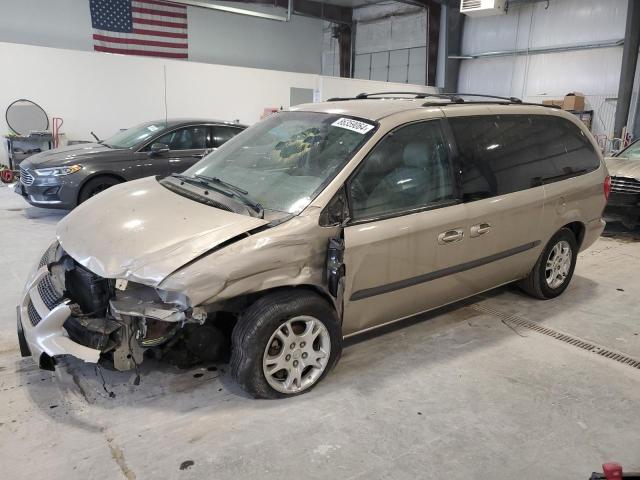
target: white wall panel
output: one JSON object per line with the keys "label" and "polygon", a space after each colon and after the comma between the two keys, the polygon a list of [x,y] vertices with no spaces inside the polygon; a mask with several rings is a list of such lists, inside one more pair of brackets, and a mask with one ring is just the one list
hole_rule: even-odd
{"label": "white wall panel", "polygon": [[563,95],[568,92],[575,90],[591,95],[601,95],[617,91],[622,60],[622,47],[618,47],[538,55],[530,55],[525,95]]}
{"label": "white wall panel", "polygon": [[465,21],[462,49],[464,55],[495,51],[577,44],[622,39],[624,34],[627,4],[627,0],[555,0],[549,3],[548,10],[545,2],[541,2],[511,7],[508,14],[488,17],[467,17]]}
{"label": "white wall panel", "polygon": [[[164,94],[163,63],[155,59],[75,51],[6,43],[0,43],[0,64],[9,65],[19,59],[21,64],[30,66],[30,72],[18,75],[0,75],[0,133],[9,131],[5,121],[4,111],[11,102],[20,98],[30,99],[41,105],[50,117],[64,117],[63,129],[69,139],[80,139],[91,140],[90,130],[94,131],[103,138],[134,124],[165,117],[163,98]],[[7,163],[3,147],[0,151],[0,163]]]}

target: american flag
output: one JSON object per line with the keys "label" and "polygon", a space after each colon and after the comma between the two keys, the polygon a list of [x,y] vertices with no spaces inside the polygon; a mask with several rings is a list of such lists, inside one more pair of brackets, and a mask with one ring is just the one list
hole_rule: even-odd
{"label": "american flag", "polygon": [[94,50],[100,52],[184,59],[188,59],[187,11],[187,7],[162,0],[90,0],[90,6],[93,31]]}

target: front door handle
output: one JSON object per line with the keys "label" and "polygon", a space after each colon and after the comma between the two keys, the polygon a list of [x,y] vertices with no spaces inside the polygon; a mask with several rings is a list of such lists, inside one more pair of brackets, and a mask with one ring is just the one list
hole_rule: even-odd
{"label": "front door handle", "polygon": [[446,244],[456,242],[462,240],[464,234],[462,229],[454,229],[443,232],[438,235],[438,244]]}
{"label": "front door handle", "polygon": [[477,237],[486,233],[490,231],[491,227],[491,224],[487,223],[482,223],[471,226],[470,231],[470,236],[473,237]]}

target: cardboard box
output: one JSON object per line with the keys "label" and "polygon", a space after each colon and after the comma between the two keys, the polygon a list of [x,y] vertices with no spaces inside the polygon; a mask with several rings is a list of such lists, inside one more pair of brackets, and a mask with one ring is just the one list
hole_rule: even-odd
{"label": "cardboard box", "polygon": [[584,95],[580,92],[569,92],[564,98],[562,109],[566,110],[575,111],[585,111],[585,99]]}
{"label": "cardboard box", "polygon": [[554,99],[550,100],[543,100],[542,104],[545,105],[550,105],[557,106],[561,108],[562,108],[564,101],[563,99],[557,100],[558,99]]}

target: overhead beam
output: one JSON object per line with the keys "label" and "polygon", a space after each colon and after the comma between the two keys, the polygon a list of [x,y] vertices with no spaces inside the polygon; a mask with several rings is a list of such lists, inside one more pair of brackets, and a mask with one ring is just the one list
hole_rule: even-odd
{"label": "overhead beam", "polygon": [[[334,23],[348,25],[352,25],[352,8],[318,2],[310,0],[293,0],[292,13],[298,15],[322,19]],[[281,8],[288,9],[289,0],[232,0],[237,3],[267,5]]]}

